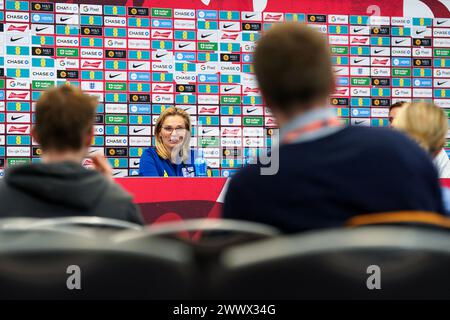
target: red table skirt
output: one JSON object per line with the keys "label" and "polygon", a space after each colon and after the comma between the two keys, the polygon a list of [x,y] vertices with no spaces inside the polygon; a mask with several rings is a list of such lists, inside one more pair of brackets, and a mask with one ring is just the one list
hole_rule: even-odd
{"label": "red table skirt", "polygon": [[[127,178],[118,178],[114,180],[134,196],[134,202],[139,205],[144,218],[147,224],[150,224],[165,221],[174,221],[195,218],[217,218],[221,216],[221,212],[224,195],[226,191],[227,178],[140,178],[131,177]],[[446,186],[450,188],[450,179],[441,179],[442,185]]]}
{"label": "red table skirt", "polygon": [[173,221],[196,218],[215,218],[220,217],[222,208],[224,189],[227,179],[225,178],[139,178],[130,177],[126,178],[118,178],[114,180],[135,197],[134,201],[140,208],[146,223],[150,224],[165,221]]}

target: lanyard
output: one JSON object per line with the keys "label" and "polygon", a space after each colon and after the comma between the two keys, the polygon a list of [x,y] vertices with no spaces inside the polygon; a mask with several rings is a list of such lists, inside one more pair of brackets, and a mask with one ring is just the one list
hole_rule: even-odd
{"label": "lanyard", "polygon": [[284,143],[290,143],[295,140],[302,135],[306,133],[311,133],[327,127],[336,127],[340,126],[340,122],[339,122],[338,118],[334,117],[326,119],[315,121],[310,123],[307,125],[297,129],[295,129],[287,133],[282,141]]}

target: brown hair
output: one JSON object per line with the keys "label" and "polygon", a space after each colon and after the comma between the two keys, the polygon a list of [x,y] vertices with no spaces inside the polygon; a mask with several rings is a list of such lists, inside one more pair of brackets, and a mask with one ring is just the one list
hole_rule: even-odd
{"label": "brown hair", "polygon": [[85,94],[79,89],[69,85],[64,85],[59,87],[50,89],[43,94],[36,103],[34,133],[43,150],[53,149],[58,151],[75,150],[80,150],[83,146],[87,134],[91,132],[93,126],[97,103],[97,98]]}
{"label": "brown hair", "polygon": [[254,70],[262,93],[268,105],[273,109],[274,107],[283,112],[288,113],[299,107],[312,103],[316,100],[328,97],[334,89],[334,75],[332,69],[330,51],[325,36],[304,24],[293,22],[275,25],[257,42],[254,56]]}
{"label": "brown hair", "polygon": [[395,108],[402,107],[410,104],[408,103],[410,102],[403,101],[399,101],[393,104],[389,107],[389,112],[393,109]]}
{"label": "brown hair", "polygon": [[432,103],[418,102],[420,103],[414,103],[407,107],[402,107],[399,111],[393,122],[393,127],[403,131],[417,142],[420,146],[433,155],[434,155],[442,149],[445,144],[447,131],[448,131],[448,120],[444,112],[438,107]]}
{"label": "brown hair", "polygon": [[159,156],[164,159],[171,159],[171,154],[169,150],[165,146],[160,136],[163,124],[166,118],[170,116],[181,116],[184,120],[186,129],[189,133],[189,136],[185,137],[183,142],[182,157],[181,161],[186,161],[190,155],[189,150],[190,132],[192,131],[190,117],[188,113],[184,110],[180,108],[173,107],[169,107],[162,112],[158,118],[155,127],[155,144],[156,150]]}

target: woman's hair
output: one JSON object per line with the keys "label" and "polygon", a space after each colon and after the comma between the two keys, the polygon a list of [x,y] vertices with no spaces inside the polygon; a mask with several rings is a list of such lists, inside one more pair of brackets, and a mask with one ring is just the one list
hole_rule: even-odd
{"label": "woman's hair", "polygon": [[182,145],[180,152],[176,157],[184,163],[190,156],[189,147],[190,149],[190,136],[192,131],[190,118],[188,113],[184,109],[173,107],[171,107],[164,110],[160,115],[156,123],[155,130],[155,144],[156,150],[159,156],[164,159],[169,159],[174,160],[171,153],[165,146],[160,136],[160,135],[165,119],[170,116],[181,116],[184,120],[185,125],[186,133],[183,138]]}
{"label": "woman's hair", "polygon": [[398,129],[404,132],[416,141],[423,148],[433,155],[437,154],[442,149],[445,144],[447,131],[448,131],[448,121],[444,112],[438,107],[432,103],[418,102],[405,107],[402,106],[393,122],[393,127]]}

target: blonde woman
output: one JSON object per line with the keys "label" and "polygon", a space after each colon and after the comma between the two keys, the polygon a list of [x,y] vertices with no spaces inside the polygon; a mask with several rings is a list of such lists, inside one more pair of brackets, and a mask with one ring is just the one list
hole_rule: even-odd
{"label": "blonde woman", "polygon": [[[446,137],[448,129],[448,120],[444,112],[438,107],[431,103],[418,102],[408,106],[401,107],[392,123],[393,127],[405,133],[418,143],[421,147],[429,153],[434,160],[442,152],[446,152],[443,149],[446,141]],[[450,212],[450,190],[446,188],[442,188],[443,200],[448,215]]]}
{"label": "blonde woman", "polygon": [[189,114],[181,108],[169,107],[160,114],[155,126],[155,146],[145,150],[141,158],[139,173],[140,176],[151,176],[168,177],[172,176],[191,177],[195,176],[194,157],[194,151],[190,149],[189,144],[192,129]]}
{"label": "blonde woman", "polygon": [[418,103],[414,103],[409,106],[401,107],[393,121],[392,126],[397,129],[404,132],[414,140],[434,158],[440,153],[446,142],[446,136],[448,129],[448,120],[444,112],[438,107],[431,103],[420,102]]}

